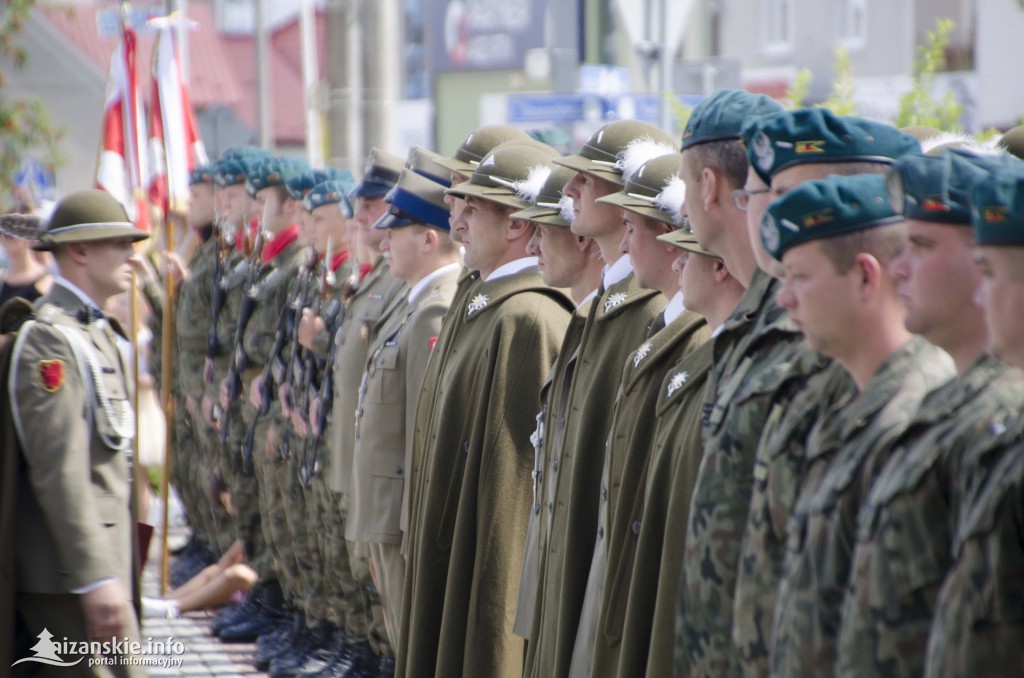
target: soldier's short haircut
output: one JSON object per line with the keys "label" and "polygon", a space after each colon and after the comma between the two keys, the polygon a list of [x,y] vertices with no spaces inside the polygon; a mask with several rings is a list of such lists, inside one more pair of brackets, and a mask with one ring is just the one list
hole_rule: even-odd
{"label": "soldier's short haircut", "polygon": [[906,227],[903,222],[893,224],[871,228],[850,233],[818,240],[823,252],[833,265],[837,273],[844,274],[855,266],[857,256],[863,253],[872,255],[887,270],[890,264],[903,250],[907,242]]}
{"label": "soldier's short haircut", "polygon": [[740,140],[724,140],[702,143],[686,149],[684,153],[690,156],[694,174],[699,176],[703,169],[708,168],[722,173],[731,188],[740,188],[745,184],[748,170],[748,160],[745,148]]}

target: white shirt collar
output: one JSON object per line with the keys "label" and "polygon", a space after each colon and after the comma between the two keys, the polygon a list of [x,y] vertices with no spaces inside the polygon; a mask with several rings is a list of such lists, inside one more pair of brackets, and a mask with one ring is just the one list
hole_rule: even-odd
{"label": "white shirt collar", "polygon": [[684,301],[681,290],[673,296],[663,310],[663,316],[666,327],[676,320],[685,310]]}
{"label": "white shirt collar", "polygon": [[58,274],[54,279],[54,283],[62,286],[71,292],[76,296],[87,306],[101,310],[103,310],[96,302],[77,286],[65,278]]}
{"label": "white shirt collar", "polygon": [[617,261],[610,266],[606,265],[602,272],[602,279],[605,290],[628,277],[629,274],[633,272],[633,267],[628,255],[622,255]]}
{"label": "white shirt collar", "polygon": [[585,296],[583,300],[577,305],[576,309],[577,311],[584,307],[585,305],[597,296],[598,290],[594,288],[589,294]]}
{"label": "white shirt collar", "polygon": [[461,270],[461,263],[452,263],[435,270],[423,278],[410,288],[408,295],[409,304],[415,302],[418,298],[431,283],[446,274],[456,271]]}
{"label": "white shirt collar", "polygon": [[526,257],[511,261],[500,266],[487,276],[484,281],[488,282],[516,274],[528,268],[537,266],[538,260],[536,257]]}

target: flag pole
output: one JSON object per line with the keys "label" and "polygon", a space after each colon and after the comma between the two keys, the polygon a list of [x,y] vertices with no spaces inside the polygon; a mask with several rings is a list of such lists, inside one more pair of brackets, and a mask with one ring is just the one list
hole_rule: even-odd
{"label": "flag pole", "polygon": [[[173,454],[174,406],[171,384],[172,341],[173,333],[175,290],[174,282],[169,272],[165,272],[164,278],[165,298],[163,310],[161,354],[161,371],[162,397],[166,422],[164,466],[161,481],[161,496],[163,504],[162,519],[162,543],[161,596],[167,592],[169,575],[169,481]],[[175,246],[174,230],[176,214],[171,210],[166,216],[164,228],[165,251],[173,253]]]}

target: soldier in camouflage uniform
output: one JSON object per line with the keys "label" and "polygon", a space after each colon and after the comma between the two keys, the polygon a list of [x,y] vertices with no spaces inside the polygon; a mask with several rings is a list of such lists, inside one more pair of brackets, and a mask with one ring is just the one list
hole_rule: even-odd
{"label": "soldier in camouflage uniform", "polygon": [[722,257],[729,271],[747,290],[713,342],[713,370],[708,374],[703,411],[705,449],[694,490],[686,537],[686,548],[677,604],[676,674],[725,675],[736,656],[730,639],[733,596],[738,557],[750,499],[754,452],[774,394],[799,337],[782,308],[775,303],[776,282],[758,268],[747,231],[745,215],[733,202],[732,191],[741,187],[747,175],[746,157],[740,140],[742,126],[748,118],[780,112],[782,107],[767,97],[734,90],[722,90],[696,106],[684,132],[680,175],[686,184],[685,212],[701,248]]}
{"label": "soldier in camouflage uniform", "polygon": [[[372,233],[370,227],[387,210],[384,196],[393,186],[404,166],[402,159],[375,149],[367,160],[366,171],[348,197],[354,201],[354,217],[349,227],[354,233],[350,236],[367,258],[359,263],[365,271],[346,296],[344,309],[334,336],[332,379],[334,396],[330,427],[326,433],[330,452],[325,470],[327,493],[321,498],[330,505],[321,512],[326,517],[324,533],[328,543],[326,568],[345,600],[345,620],[346,646],[332,658],[331,666],[352,665],[364,670],[374,663],[387,663],[391,655],[379,599],[370,579],[368,548],[346,539],[346,494],[351,475],[351,456],[354,445],[354,414],[371,331],[385,310],[404,289],[404,283],[391,276],[378,248],[382,235]],[[326,327],[324,319],[304,311],[305,333],[310,347],[325,347]]]}
{"label": "soldier in camouflage uniform", "polygon": [[[732,636],[740,672],[751,677],[767,675],[776,593],[785,552],[786,525],[802,480],[806,439],[824,407],[856,390],[848,372],[839,364],[800,342],[775,393],[756,451],[751,501],[741,549],[734,601]],[[734,195],[737,206],[746,211],[748,233],[759,269],[779,275],[779,265],[766,251],[759,237],[764,210],[772,199],[807,180],[829,176],[887,172],[894,158],[917,148],[913,140],[888,126],[856,118],[837,116],[824,109],[803,109],[749,121],[743,131],[749,165],[745,187]],[[807,138],[816,140],[813,145],[802,142]]]}
{"label": "soldier in camouflage uniform", "polygon": [[[1024,588],[1024,419],[1018,410],[1014,419],[1006,423],[996,422],[976,435],[984,444],[973,453],[963,481],[965,489],[955,520],[952,545],[953,564],[939,592],[927,648],[925,675],[934,677],[959,676],[1020,676],[1024,670],[1024,647],[1020,643]],[[1024,265],[1024,169],[1018,161],[1008,161],[975,186],[970,196],[972,221],[977,241],[977,262],[984,280],[982,287],[991,351],[1017,369],[1024,368],[1024,300],[1024,286],[1021,276]]]}
{"label": "soldier in camouflage uniform", "polygon": [[885,179],[878,175],[862,175],[805,182],[769,206],[763,223],[762,240],[767,250],[785,266],[785,283],[778,296],[810,347],[834,358],[848,370],[857,386],[856,396],[834,403],[812,431],[807,451],[807,469],[788,528],[787,552],[779,589],[771,657],[773,676],[825,675],[834,671],[842,598],[848,581],[858,512],[880,468],[891,456],[893,443],[904,431],[927,393],[949,380],[955,371],[947,354],[904,329],[902,307],[888,266],[906,243],[905,227],[886,197]]}
{"label": "soldier in camouflage uniform", "polygon": [[894,202],[901,205],[907,221],[909,245],[891,267],[906,306],[905,326],[948,352],[956,364],[958,377],[930,394],[905,434],[896,442],[893,456],[881,473],[861,510],[851,576],[840,629],[838,673],[851,676],[917,676],[922,675],[928,634],[939,588],[951,564],[953,524],[961,495],[961,479],[967,476],[973,457],[972,448],[995,426],[1004,426],[1024,408],[1024,382],[1020,373],[985,352],[987,337],[983,308],[972,300],[982,278],[974,263],[974,237],[970,228],[969,193],[974,183],[990,178],[989,172],[963,156],[947,151],[938,157],[912,155],[899,162],[889,179]]}

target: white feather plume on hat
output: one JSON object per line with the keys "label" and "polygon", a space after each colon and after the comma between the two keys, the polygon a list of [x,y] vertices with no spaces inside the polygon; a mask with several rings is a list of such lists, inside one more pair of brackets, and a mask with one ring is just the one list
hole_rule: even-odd
{"label": "white feather plume on hat", "polygon": [[530,169],[526,179],[515,184],[516,194],[519,199],[529,202],[531,205],[535,205],[542,190],[552,171],[551,167],[544,165],[539,165]]}
{"label": "white feather plume on hat", "polygon": [[937,135],[921,140],[922,154],[932,154],[946,148],[959,148],[980,155],[1000,155],[1000,150],[996,145],[997,140],[988,142],[982,141],[972,135],[961,132],[943,132]]}
{"label": "white feather plume on hat", "polygon": [[563,195],[559,201],[558,205],[559,207],[559,214],[560,218],[570,224],[574,221],[574,201],[572,197]]}
{"label": "white feather plume on hat", "polygon": [[621,153],[615,167],[622,171],[623,181],[629,181],[643,164],[658,157],[676,152],[675,148],[665,143],[656,141],[649,137],[642,137],[631,141]]}
{"label": "white feather plume on hat", "polygon": [[660,192],[655,201],[656,206],[661,210],[671,215],[674,221],[679,224],[683,224],[685,220],[682,212],[686,189],[685,182],[679,176],[674,176],[667,183],[664,189]]}

